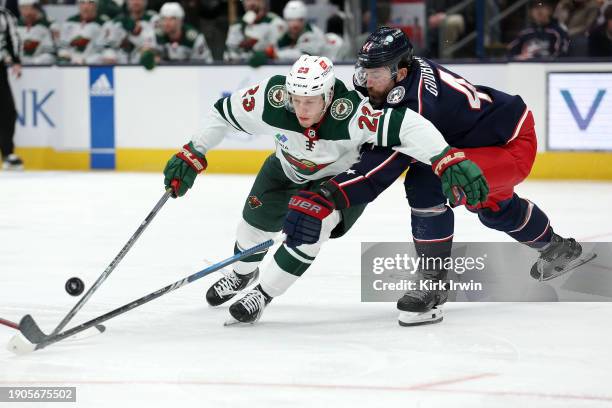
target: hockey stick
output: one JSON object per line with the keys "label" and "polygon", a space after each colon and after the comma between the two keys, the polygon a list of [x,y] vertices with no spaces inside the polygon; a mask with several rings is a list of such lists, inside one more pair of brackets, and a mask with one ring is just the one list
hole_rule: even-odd
{"label": "hockey stick", "polygon": [[0,319],[0,324],[10,327],[14,329],[19,330],[19,326],[18,324],[8,320],[1,318]]}
{"label": "hockey stick", "polygon": [[22,333],[26,330],[32,332],[38,341],[28,343],[26,339],[18,334],[12,338],[8,345],[8,349],[17,354],[22,354],[40,349],[81,332],[140,306],[177,289],[249,256],[262,251],[274,245],[277,240],[284,239],[284,234],[279,238],[269,240],[238,253],[228,258],[167,286],[113,310],[89,321],[58,334],[46,335],[40,330],[30,315],[24,316],[20,322],[19,326]]}
{"label": "hockey stick", "polygon": [[[91,335],[98,334],[105,331],[105,327],[101,325],[97,325],[92,328],[85,330],[77,335],[74,336],[75,339],[79,339],[84,337],[88,337]],[[21,330],[18,324],[13,322],[9,320],[0,318],[0,324],[10,327],[16,330]]]}
{"label": "hockey stick", "polygon": [[[63,329],[107,278],[114,270],[144,231],[150,223],[167,201],[171,194],[173,188],[168,188],[148,215],[128,241],[117,255],[89,289],[79,300],[77,303],[53,331],[50,336],[52,336],[58,333]],[[21,333],[30,341],[34,343],[38,343],[42,332],[31,316],[27,325],[19,325]],[[103,326],[94,326],[100,333],[105,330]]]}

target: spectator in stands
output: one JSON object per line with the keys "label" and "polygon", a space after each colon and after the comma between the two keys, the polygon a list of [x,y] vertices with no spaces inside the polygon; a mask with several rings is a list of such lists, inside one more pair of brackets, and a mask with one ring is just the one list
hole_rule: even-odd
{"label": "spectator in stands", "polygon": [[553,8],[550,2],[546,0],[538,0],[530,2],[530,16],[532,21],[530,26],[520,32],[517,38],[508,45],[510,58],[517,60],[550,59],[565,55],[568,48],[568,38],[567,33],[563,27],[552,17]]}
{"label": "spectator in stands", "polygon": [[433,56],[438,56],[444,58],[448,58],[453,55],[448,52],[448,48],[455,44],[466,31],[466,18],[464,14],[453,13],[447,15],[446,11],[457,3],[456,1],[440,0],[427,0],[426,4],[428,16],[429,42],[429,47]]}
{"label": "spectator in stands", "polygon": [[605,15],[604,15],[606,10],[609,5],[612,5],[612,0],[597,0],[598,5],[599,7],[599,11],[595,26],[603,24],[605,20]]}
{"label": "spectator in stands", "polygon": [[266,0],[244,0],[245,13],[240,21],[230,26],[228,32],[226,42],[226,51],[224,55],[225,61],[235,61],[248,62],[255,67],[266,62],[267,57],[261,53],[254,53],[258,51],[263,52],[271,46],[275,46],[286,31],[286,25],[284,21],[274,13],[267,12],[266,4]]}
{"label": "spectator in stands", "polygon": [[342,61],[348,59],[354,59],[354,54],[351,53],[351,47],[349,43],[344,40],[344,19],[338,14],[333,14],[327,21],[327,27],[325,35],[326,45],[324,55],[331,59],[333,62]]}
{"label": "spectator in stands", "polygon": [[580,57],[586,56],[588,52],[588,33],[593,27],[599,12],[599,5],[597,0],[561,0],[557,6],[555,12],[555,16],[561,24],[565,25],[569,35],[570,45],[568,53],[569,56]]}
{"label": "spectator in stands", "polygon": [[283,11],[283,17],[287,25],[287,30],[283,36],[277,42],[276,47],[270,46],[267,50],[268,56],[284,61],[293,62],[299,58],[302,54],[315,55],[323,55],[325,44],[324,34],[321,29],[307,22],[307,9],[304,3],[299,0],[291,0],[286,5]]}
{"label": "spectator in stands", "polygon": [[143,64],[150,68],[152,67],[153,57],[152,53],[155,48],[156,40],[156,30],[159,20],[158,14],[151,10],[146,10],[147,0],[127,0],[127,12],[120,15],[105,25],[106,45],[109,48],[105,52],[105,61],[109,63],[141,63],[148,59],[149,64]]}
{"label": "spectator in stands", "polygon": [[99,16],[97,10],[97,0],[79,0],[79,13],[61,24],[58,43],[58,62],[62,62],[76,64],[97,64],[102,62],[103,58],[102,54],[105,46],[105,38],[103,26],[109,19],[106,15]]}
{"label": "spectator in stands", "polygon": [[119,1],[111,0],[98,0],[98,15],[102,16],[103,15],[107,16],[110,20],[116,17],[123,11],[124,0],[117,0]]}
{"label": "spectator in stands", "polygon": [[50,28],[50,24],[38,7],[38,0],[19,0],[19,8],[21,17],[18,22],[18,32],[21,42],[20,56],[23,64],[53,64],[55,61],[55,46]]}
{"label": "spectator in stands", "polygon": [[579,35],[585,36],[592,27],[599,13],[599,5],[597,0],[561,0],[558,4],[555,10],[554,16],[559,22],[567,27],[567,31],[570,38],[572,40]]}
{"label": "spectator in stands", "polygon": [[596,27],[590,34],[588,46],[589,56],[594,57],[612,57],[612,6],[608,6],[604,12],[604,22]]}
{"label": "spectator in stands", "polygon": [[157,45],[157,52],[161,61],[199,61],[210,63],[213,61],[211,52],[206,42],[204,35],[193,27],[183,22],[184,16],[184,11],[181,5],[175,2],[170,2],[163,5],[160,11],[162,33],[158,35],[156,39]]}

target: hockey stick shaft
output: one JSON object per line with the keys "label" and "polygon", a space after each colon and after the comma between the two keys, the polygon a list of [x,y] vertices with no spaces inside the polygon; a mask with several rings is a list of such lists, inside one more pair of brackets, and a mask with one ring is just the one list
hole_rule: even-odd
{"label": "hockey stick shaft", "polygon": [[51,335],[52,336],[60,332],[70,321],[108,277],[122,260],[158,213],[167,201],[172,193],[172,189],[168,188],[151,211],[140,225],[134,234],[130,238],[121,250],[104,271],[98,278],[85,294],[81,297],[77,303],[72,309],[64,318],[54,330]]}
{"label": "hockey stick shaft", "polygon": [[36,345],[36,349],[40,349],[57,342],[65,338],[72,336],[93,326],[98,325],[110,319],[134,309],[175,290],[247,257],[267,249],[274,245],[275,240],[271,239],[262,243],[238,253],[228,258],[167,286],[113,310],[107,313],[59,334],[47,336],[49,337]]}
{"label": "hockey stick shaft", "polygon": [[10,327],[14,329],[19,330],[19,326],[18,324],[8,320],[1,318],[0,319],[0,324]]}

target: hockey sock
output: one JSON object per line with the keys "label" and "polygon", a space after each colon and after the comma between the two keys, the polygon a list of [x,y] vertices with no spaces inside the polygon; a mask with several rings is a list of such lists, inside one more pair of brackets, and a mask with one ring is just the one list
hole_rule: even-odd
{"label": "hockey sock", "polygon": [[515,193],[511,199],[498,203],[500,210],[494,211],[487,209],[478,210],[478,215],[481,222],[486,226],[490,228],[505,232],[514,239],[535,249],[541,249],[551,241],[553,232],[547,215],[536,205],[530,201],[519,197]]}
{"label": "hockey sock", "polygon": [[[275,232],[263,231],[249,224],[245,220],[241,220],[236,233],[236,241],[234,247],[234,254],[244,250],[272,238],[276,234]],[[254,254],[237,262],[233,266],[233,270],[240,275],[245,275],[251,273],[256,270],[259,265],[264,258],[268,250],[264,250],[264,251]]]}
{"label": "hockey sock", "polygon": [[[454,228],[454,214],[449,206],[441,205],[427,209],[412,209],[411,217],[413,238],[417,255],[426,258],[441,258],[443,262],[433,262],[442,266],[444,259],[450,257],[451,253]],[[433,269],[442,270],[441,266]]]}

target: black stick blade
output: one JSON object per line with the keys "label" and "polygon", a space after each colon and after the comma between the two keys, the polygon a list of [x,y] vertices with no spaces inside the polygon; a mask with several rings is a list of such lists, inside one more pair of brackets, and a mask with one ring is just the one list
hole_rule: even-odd
{"label": "black stick blade", "polygon": [[46,340],[49,336],[43,333],[30,314],[24,316],[21,320],[19,324],[19,328],[21,332],[27,340],[31,342],[36,344],[41,343]]}

